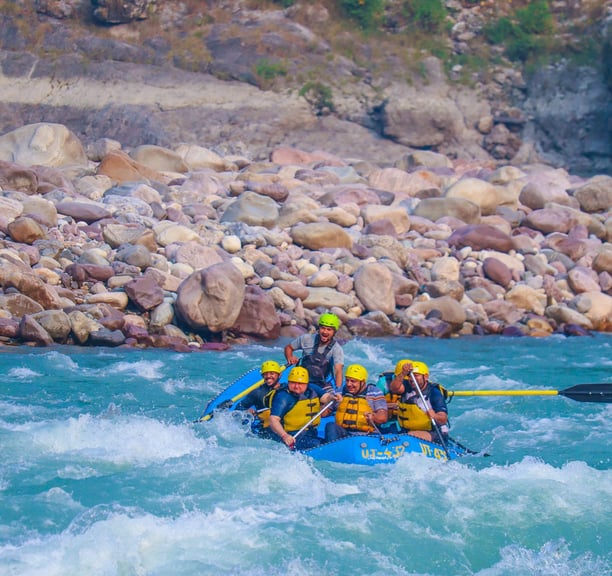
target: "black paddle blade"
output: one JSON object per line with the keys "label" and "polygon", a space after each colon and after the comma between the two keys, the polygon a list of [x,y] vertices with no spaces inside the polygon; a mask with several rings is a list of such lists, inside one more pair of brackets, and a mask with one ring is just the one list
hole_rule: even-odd
{"label": "black paddle blade", "polygon": [[584,384],[576,385],[558,392],[558,394],[580,402],[611,403],[612,401],[612,383],[598,383],[596,384]]}

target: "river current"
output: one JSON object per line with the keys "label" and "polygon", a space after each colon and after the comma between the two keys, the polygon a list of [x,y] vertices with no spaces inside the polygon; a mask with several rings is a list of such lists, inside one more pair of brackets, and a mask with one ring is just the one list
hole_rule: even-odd
{"label": "river current", "polygon": [[[449,406],[453,437],[474,450],[488,453],[445,462],[410,454],[391,465],[363,466],[314,461],[279,444],[249,436],[242,421],[229,413],[218,413],[208,422],[194,423],[210,399],[236,379],[268,358],[282,361],[283,340],[265,345],[236,346],[228,351],[181,354],[168,351],[62,347],[35,349],[22,347],[0,349],[0,574],[26,576],[108,575],[137,576],[247,575],[252,576],[366,575],[371,576],[527,575],[584,576],[612,574],[612,404],[580,402],[561,396],[454,397]],[[434,379],[452,390],[487,390],[564,389],[576,384],[612,382],[612,336],[534,339],[493,337],[434,340],[416,338],[356,339],[345,344],[346,363],[362,362],[373,380],[404,357],[427,361]]]}

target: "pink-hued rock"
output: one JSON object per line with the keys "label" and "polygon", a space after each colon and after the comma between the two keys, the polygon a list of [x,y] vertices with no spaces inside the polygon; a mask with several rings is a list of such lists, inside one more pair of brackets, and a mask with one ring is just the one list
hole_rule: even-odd
{"label": "pink-hued rock", "polygon": [[455,230],[447,240],[449,246],[460,248],[468,246],[475,250],[491,249],[501,252],[508,252],[513,249],[512,238],[495,227],[488,225],[470,225]]}
{"label": "pink-hued rock", "polygon": [[363,185],[340,185],[338,186],[326,187],[327,191],[319,198],[319,202],[325,206],[342,206],[346,204],[355,204],[360,207],[376,205],[381,203],[380,196],[373,190]]}
{"label": "pink-hued rock", "polygon": [[164,295],[163,290],[159,284],[155,280],[152,276],[146,275],[135,279],[128,283],[124,287],[125,291],[130,299],[139,309],[144,311],[151,310],[163,302]]}
{"label": "pink-hued rock", "polygon": [[545,208],[532,211],[526,216],[523,224],[546,234],[553,232],[558,232],[567,233],[579,223],[577,217],[569,211],[556,208]]}
{"label": "pink-hued rock", "polygon": [[505,264],[498,259],[490,256],[483,261],[483,272],[485,276],[494,282],[505,288],[507,288],[512,280],[512,272]]}
{"label": "pink-hued rock", "polygon": [[57,211],[61,214],[70,216],[77,221],[83,221],[89,223],[95,222],[110,217],[111,215],[110,211],[102,204],[92,202],[74,201],[67,200],[61,202],[56,205]]}
{"label": "pink-hued rock", "polygon": [[573,199],[568,195],[567,191],[571,185],[567,175],[557,170],[545,170],[528,175],[528,181],[523,188],[519,196],[519,202],[533,210],[537,210],[545,208],[546,204],[553,202],[559,204],[571,206]]}
{"label": "pink-hued rock", "polygon": [[340,158],[327,152],[321,151],[308,152],[295,148],[283,147],[279,147],[271,152],[270,157],[271,162],[281,165],[305,165],[320,162],[330,166],[344,166],[347,164]]}
{"label": "pink-hued rock", "polygon": [[22,165],[11,162],[4,161],[0,159],[0,189],[9,190],[14,190],[22,192],[29,195],[36,193],[38,186],[38,178],[34,169],[26,168]]}
{"label": "pink-hued rock", "polygon": [[246,286],[243,303],[238,316],[230,331],[238,335],[246,335],[264,339],[277,339],[280,334],[280,321],[275,311],[275,305],[270,295],[257,286]]}
{"label": "pink-hued rock", "polygon": [[584,292],[599,292],[601,289],[599,285],[597,273],[589,268],[582,266],[576,266],[568,271],[568,283],[573,292],[577,294]]}
{"label": "pink-hued rock", "polygon": [[31,316],[25,314],[21,319],[18,330],[18,337],[25,342],[32,342],[38,345],[46,346],[53,344],[53,340],[46,330]]}

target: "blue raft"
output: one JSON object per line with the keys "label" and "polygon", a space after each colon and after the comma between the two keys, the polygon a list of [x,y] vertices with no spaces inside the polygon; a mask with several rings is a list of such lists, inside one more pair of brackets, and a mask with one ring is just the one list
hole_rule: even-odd
{"label": "blue raft", "polygon": [[[388,433],[350,436],[330,442],[324,443],[316,447],[301,451],[315,459],[351,464],[374,465],[384,463],[393,463],[406,454],[414,453],[419,454],[442,461],[452,460],[473,452],[450,438],[447,442],[446,448],[439,444],[419,439],[404,432]],[[319,430],[325,427],[319,425]]]}
{"label": "blue raft", "polygon": [[[417,438],[399,430],[394,430],[393,423],[382,430],[382,434],[375,433],[367,435],[363,434],[349,436],[300,451],[314,459],[350,464],[374,465],[385,463],[393,463],[406,454],[416,453],[426,457],[444,461],[475,453],[451,438],[448,439],[446,446]],[[209,420],[217,410],[234,410],[239,398],[243,397],[246,390],[255,388],[263,382],[257,367],[244,375],[210,401],[197,422]],[[320,438],[324,437],[325,423],[333,421],[333,417],[322,418],[317,431]],[[285,383],[281,375],[281,382]]]}

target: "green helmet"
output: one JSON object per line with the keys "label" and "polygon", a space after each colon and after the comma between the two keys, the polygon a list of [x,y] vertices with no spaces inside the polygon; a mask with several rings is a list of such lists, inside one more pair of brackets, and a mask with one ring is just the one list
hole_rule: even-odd
{"label": "green helmet", "polygon": [[330,327],[337,331],[340,326],[340,322],[339,317],[332,313],[324,313],[319,317],[318,326]]}

